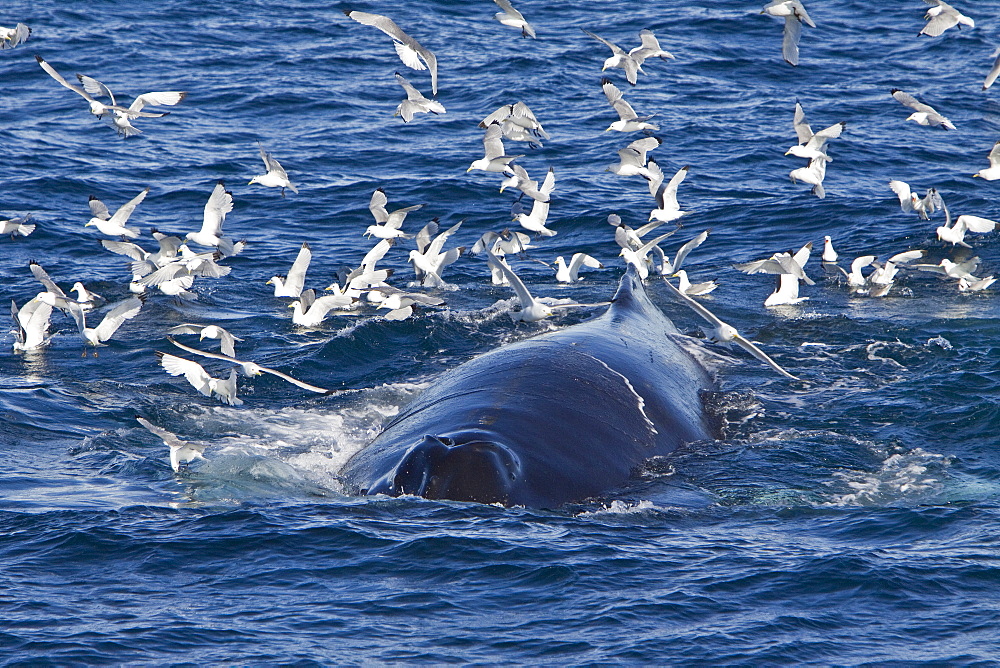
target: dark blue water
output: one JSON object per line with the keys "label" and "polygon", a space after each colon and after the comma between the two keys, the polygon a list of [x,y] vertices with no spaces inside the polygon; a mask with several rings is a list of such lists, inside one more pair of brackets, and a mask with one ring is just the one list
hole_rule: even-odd
{"label": "dark blue water", "polygon": [[[905,274],[883,300],[854,296],[813,258],[800,306],[764,309],[772,280],[738,273],[729,266],[832,236],[843,259],[922,248],[936,260],[959,255],[934,238],[937,224],[901,212],[887,180],[938,188],[954,213],[1000,218],[996,184],[971,178],[1000,134],[996,92],[980,90],[997,42],[1000,1],[964,2],[977,27],[919,39],[923,3],[811,2],[797,69],[781,61],[781,20],[759,15],[760,2],[517,2],[539,34],[533,42],[492,20],[493,3],[446,0],[347,6],[387,14],[439,56],[442,116],[419,115],[408,125],[391,115],[403,94],[391,75],[397,69],[428,93],[429,76],[403,68],[385,35],[349,20],[329,2],[6,3],[0,25],[23,21],[35,30],[28,44],[0,54],[1,217],[33,212],[39,228],[28,238],[0,239],[1,296],[22,303],[40,290],[26,264],[37,259],[64,288],[78,280],[113,301],[128,295],[125,259],[102,250],[87,222],[91,193],[115,208],[148,185],[152,190],[129,222],[142,228],[184,233],[197,229],[214,182],[223,179],[236,198],[225,231],[250,243],[225,279],[196,281],[196,303],[155,294],[97,357],[83,358],[73,322],[56,314],[52,344],[35,354],[0,353],[0,655],[9,664],[232,663],[628,663],[746,664],[991,661],[998,654],[1000,456],[997,452],[1000,317],[995,290],[968,295],[929,274]],[[640,113],[656,113],[663,145],[654,153],[666,173],[692,166],[678,198],[689,213],[675,244],[711,227],[710,239],[688,259],[693,278],[721,281],[708,306],[758,342],[802,382],[788,382],[741,352],[719,349],[713,362],[732,421],[725,441],[697,443],[645,467],[631,485],[604,498],[550,512],[404,499],[358,499],[341,494],[336,472],[399,408],[443,371],[498,345],[586,319],[582,311],[514,328],[510,289],[491,286],[483,259],[465,256],[447,270],[446,305],[402,322],[385,321],[370,307],[331,316],[320,328],[298,329],[264,281],[288,268],[303,240],[314,250],[307,284],[320,289],[367,252],[368,198],[381,185],[394,207],[424,203],[403,225],[411,233],[437,215],[443,226],[465,221],[452,241],[470,247],[483,232],[508,226],[513,195],[499,193],[496,175],[464,171],[483,152],[478,121],[502,104],[525,100],[553,138],[537,151],[507,142],[533,176],[555,166],[557,183],[549,221],[559,236],[538,242],[538,260],[585,250],[606,263],[578,286],[562,287],[542,264],[518,259],[513,266],[537,293],[591,301],[609,298],[624,269],[605,218],[616,211],[632,226],[645,221],[653,202],[643,181],[603,171],[634,136],[603,131],[615,117],[599,87],[606,52],[582,27],[631,48],[640,29],[651,28],[677,60],[650,62],[632,89],[618,70],[608,72]],[[320,385],[361,391],[318,399],[271,376],[239,380],[243,406],[227,407],[162,372],[153,351],[170,351],[165,329],[180,322],[218,322],[243,338],[238,353]],[[66,75],[89,73],[126,98],[152,90],[188,90],[189,97],[166,118],[136,120],[144,135],[124,142],[36,65],[36,52]],[[786,177],[805,162],[788,156],[794,100],[801,100],[814,130],[846,119],[844,137],[831,143],[824,201]],[[187,439],[208,443],[206,459],[175,475],[163,444],[133,420],[139,414]],[[957,125],[951,132],[916,126],[888,93],[895,86],[927,100]],[[260,169],[258,139],[285,165],[299,195],[246,184]],[[684,332],[703,324],[654,282],[649,291]],[[986,275],[1000,271],[996,233],[969,239]],[[385,257],[400,288],[410,280],[406,241]]]}

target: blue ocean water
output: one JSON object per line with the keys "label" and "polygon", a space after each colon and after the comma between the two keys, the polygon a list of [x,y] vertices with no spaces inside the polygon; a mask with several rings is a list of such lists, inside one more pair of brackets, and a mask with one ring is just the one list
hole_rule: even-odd
{"label": "blue ocean water", "polygon": [[[87,222],[89,194],[115,207],[151,187],[129,224],[178,234],[198,228],[207,196],[220,178],[235,193],[226,233],[249,242],[227,278],[197,280],[194,303],[155,294],[98,356],[83,358],[73,322],[56,314],[52,344],[35,354],[14,354],[7,335],[0,358],[0,648],[5,665],[161,663],[547,663],[824,664],[992,662],[997,657],[1000,460],[997,452],[1000,314],[995,290],[970,295],[929,274],[904,273],[886,298],[855,296],[813,259],[800,305],[764,309],[771,278],[739,274],[730,266],[832,236],[845,266],[854,256],[926,248],[930,259],[980,256],[983,276],[1000,271],[996,234],[970,236],[971,249],[944,247],[930,222],[901,212],[888,180],[938,188],[954,213],[1000,218],[995,184],[971,178],[1000,134],[996,92],[980,90],[1000,32],[1000,1],[964,3],[977,26],[920,38],[923,3],[811,2],[796,69],[781,61],[781,20],[759,15],[761,3],[609,0],[515,3],[539,32],[532,41],[493,20],[494,3],[449,0],[338,5],[316,2],[15,2],[6,3],[0,24],[27,23],[34,29],[29,43],[0,54],[0,140],[4,148],[0,218],[32,212],[39,227],[28,238],[0,239],[2,297],[24,303],[40,290],[26,265],[36,259],[64,289],[77,280],[113,301],[128,296],[126,259],[103,251]],[[654,205],[644,182],[603,171],[635,136],[603,131],[616,118],[600,89],[604,74],[616,82],[639,113],[655,113],[663,144],[654,154],[667,173],[691,165],[678,197],[688,216],[668,247],[711,227],[711,237],[687,261],[693,278],[720,280],[706,305],[756,340],[801,382],[789,382],[737,350],[712,357],[732,423],[724,440],[692,444],[643,468],[631,485],[604,498],[552,511],[420,500],[349,497],[341,492],[336,472],[406,402],[448,368],[499,345],[586,319],[585,311],[514,327],[510,289],[492,286],[481,257],[464,257],[446,270],[445,306],[396,323],[369,308],[335,314],[317,329],[296,328],[266,279],[287,270],[303,240],[313,248],[308,284],[320,289],[367,252],[368,199],[380,185],[394,207],[424,203],[403,225],[411,233],[435,216],[445,226],[464,221],[453,241],[470,247],[483,232],[508,227],[513,197],[495,175],[465,170],[482,152],[480,120],[501,105],[524,99],[553,137],[537,150],[507,142],[533,176],[555,167],[557,182],[549,219],[558,236],[538,241],[537,260],[585,250],[606,264],[567,288],[537,261],[515,260],[514,267],[538,293],[596,302],[609,297],[624,269],[605,216],[614,211],[637,227]],[[171,351],[165,329],[184,322],[218,322],[240,336],[239,354],[322,386],[361,390],[318,399],[271,376],[239,380],[242,407],[225,406],[162,372],[153,351]],[[36,53],[65,75],[91,74],[126,98],[152,90],[186,90],[189,97],[162,119],[138,119],[143,135],[123,141],[37,66]],[[385,35],[344,17],[342,8],[386,13],[439,57],[442,116],[419,115],[408,125],[391,115],[403,94],[391,75],[398,70],[429,94],[429,76],[403,68]],[[786,176],[805,161],[782,155],[794,141],[791,118],[798,99],[815,130],[845,120],[848,129],[831,145],[824,200]],[[618,70],[599,71],[609,52],[581,27],[629,48],[648,27],[677,59],[647,63],[634,89]],[[162,443],[135,423],[136,414],[207,447],[204,460],[175,475]],[[889,94],[891,87],[912,92],[953,120],[956,131],[919,127]],[[257,140],[282,161],[299,194],[245,185],[261,168]],[[703,324],[653,280],[649,291],[684,332]],[[398,287],[410,280],[406,241],[384,258]]]}

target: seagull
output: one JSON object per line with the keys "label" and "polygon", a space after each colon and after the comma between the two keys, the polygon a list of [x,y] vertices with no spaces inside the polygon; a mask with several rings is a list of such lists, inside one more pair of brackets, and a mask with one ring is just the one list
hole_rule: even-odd
{"label": "seagull", "polygon": [[651,181],[654,177],[647,167],[647,153],[661,145],[662,141],[656,137],[649,136],[633,141],[626,147],[618,151],[620,162],[609,166],[606,170],[618,175],[625,176],[639,175]]}
{"label": "seagull", "polygon": [[526,21],[521,13],[513,7],[509,0],[493,0],[503,11],[495,14],[493,18],[502,24],[519,29],[523,37],[528,37],[535,38],[536,34],[534,28]]}
{"label": "seagull", "polygon": [[813,28],[817,27],[799,0],[772,0],[760,13],[772,16],[781,17],[785,19],[782,50],[784,60],[795,67],[798,63],[799,53],[799,41],[803,22]]}
{"label": "seagull", "polygon": [[100,303],[107,301],[101,296],[95,293],[89,292],[82,283],[78,281],[71,287],[70,291],[78,293],[76,301],[84,310],[91,310]]}
{"label": "seagull", "polygon": [[373,193],[368,206],[377,224],[368,227],[365,232],[365,236],[374,236],[381,239],[390,239],[407,236],[400,228],[408,213],[422,208],[423,204],[401,208],[389,213],[385,207],[388,201],[383,188],[378,188]]}
{"label": "seagull", "polygon": [[621,248],[619,255],[625,259],[626,263],[634,266],[638,273],[640,279],[644,280],[649,276],[648,255],[652,248],[665,239],[672,235],[676,230],[663,234],[635,249],[630,248],[627,244]]}
{"label": "seagull", "polygon": [[[767,273],[772,274],[790,274],[809,285],[816,284],[804,272],[803,265],[798,263],[790,252],[774,253],[770,258],[732,265],[735,269],[747,274]],[[806,245],[811,249],[811,243]]]}
{"label": "seagull", "polygon": [[555,261],[556,269],[556,281],[564,283],[574,283],[583,279],[578,274],[579,270],[584,266],[595,268],[604,268],[603,264],[588,254],[578,252],[573,255],[568,266],[562,256],[558,256]]}
{"label": "seagull", "polygon": [[790,172],[789,175],[793,183],[800,181],[814,185],[811,192],[819,198],[825,198],[825,190],[822,184],[825,177],[826,169],[826,165],[829,160],[825,155],[821,154],[811,159],[808,166],[799,168]]}
{"label": "seagull", "polygon": [[226,351],[224,345],[222,354],[199,350],[185,345],[168,336],[167,339],[174,345],[190,353],[209,358],[225,361],[241,368],[243,375],[247,377],[259,376],[264,373],[280,378],[303,389],[320,394],[335,394],[344,390],[331,390],[319,387],[294,378],[280,371],[251,362],[236,359],[232,353]]}
{"label": "seagull", "polygon": [[233,200],[232,193],[226,190],[224,184],[220,181],[216,185],[208,201],[205,206],[202,227],[198,232],[191,232],[186,234],[186,239],[199,245],[217,248],[221,254],[228,257],[237,253],[236,246],[232,241],[222,236],[222,226],[226,216],[233,208]]}
{"label": "seagull", "polygon": [[912,191],[907,183],[897,180],[889,181],[889,188],[898,196],[902,212],[916,212],[923,220],[928,220],[930,215],[935,212],[937,208],[943,207],[943,201],[935,188],[929,188],[923,198],[919,198],[916,193]]}
{"label": "seagull", "polygon": [[15,301],[11,299],[11,313],[17,327],[13,347],[14,352],[20,352],[32,350],[47,344],[49,340],[46,336],[50,322],[52,305],[43,300],[40,294],[27,302],[19,310]]}
{"label": "seagull", "polygon": [[[70,310],[75,307],[75,302],[69,299],[65,293],[51,278],[41,265],[35,261],[29,261],[29,268],[34,277],[45,287],[46,292],[53,296],[45,298],[46,303],[50,305],[58,308],[69,314]],[[40,294],[38,298],[43,298]]]}
{"label": "seagull", "polygon": [[990,164],[989,168],[984,168],[977,172],[973,177],[980,177],[988,181],[1000,179],[1000,141],[997,141],[988,155],[988,159]]}
{"label": "seagull", "polygon": [[104,106],[101,114],[93,113],[100,116],[107,110],[112,110],[112,122],[118,132],[126,137],[142,134],[140,130],[131,125],[130,120],[139,117],[147,117],[154,118],[166,116],[169,112],[147,112],[142,110],[146,106],[173,106],[179,103],[186,97],[187,93],[182,91],[166,91],[145,93],[135,98],[131,105],[127,108],[118,105],[113,93],[106,85],[92,77],[78,74],[77,76],[87,94],[95,98],[103,96],[110,98],[112,104]]}
{"label": "seagull", "polygon": [[90,113],[99,118],[109,111],[109,106],[97,100],[81,87],[70,83],[53,67],[39,56],[37,54],[35,57],[41,68],[60,84],[78,94],[88,101]]}
{"label": "seagull", "polygon": [[946,223],[936,229],[938,239],[953,245],[960,245],[967,248],[972,247],[964,241],[965,233],[970,232],[983,234],[991,232],[1000,224],[995,221],[971,215],[961,215],[955,221],[953,226],[949,227],[952,221],[949,213],[946,208]]}
{"label": "seagull", "polygon": [[992,54],[995,59],[988,74],[985,79],[983,84],[982,89],[985,90],[991,87],[1000,75],[1000,49],[998,49]]}
{"label": "seagull", "polygon": [[312,257],[311,250],[307,242],[303,242],[296,258],[286,276],[274,276],[265,283],[274,285],[274,297],[299,297],[304,287],[305,276]]}
{"label": "seagull", "polygon": [[920,102],[913,96],[899,89],[893,88],[891,92],[892,97],[905,106],[912,108],[914,112],[908,116],[906,120],[912,120],[920,125],[934,127],[940,127],[943,129],[956,129],[953,123],[939,113],[931,106]]}
{"label": "seagull", "polygon": [[487,260],[489,265],[502,273],[514,290],[522,310],[515,312],[511,312],[511,318],[515,321],[536,322],[552,315],[555,309],[595,306],[575,303],[554,304],[547,298],[536,298],[532,296],[521,279],[510,268],[491,252],[487,249]]}
{"label": "seagull", "polygon": [[838,258],[838,254],[834,249],[832,243],[832,238],[827,234],[824,238],[824,249],[822,255],[822,261],[828,263],[835,263]]}
{"label": "seagull", "polygon": [[345,15],[362,24],[375,27],[389,36],[394,40],[394,47],[402,62],[408,67],[415,70],[429,69],[432,85],[432,93],[435,97],[438,91],[437,82],[437,63],[435,55],[425,48],[398,27],[392,19],[382,15],[349,10],[344,10]]}
{"label": "seagull", "polygon": [[197,459],[206,460],[202,454],[207,444],[196,444],[181,440],[172,433],[152,424],[147,420],[141,417],[136,417],[137,421],[150,432],[159,437],[170,450],[170,460],[171,466],[175,472],[179,472],[181,464],[188,463]]}
{"label": "seagull", "polygon": [[698,296],[705,295],[716,289],[719,286],[715,280],[694,284],[690,283],[686,270],[681,269],[672,274],[679,279],[679,283],[678,290],[688,296]]}
{"label": "seagull", "polygon": [[648,59],[658,57],[662,60],[675,59],[672,54],[662,49],[654,33],[651,30],[646,29],[639,31],[641,45],[630,50],[629,56],[636,60],[640,66]]}
{"label": "seagull", "polygon": [[10,234],[12,240],[17,236],[28,236],[36,229],[36,224],[28,222],[31,218],[33,214],[28,214],[22,217],[5,220],[0,221],[0,235],[5,235]]}
{"label": "seagull", "polygon": [[723,343],[735,343],[782,375],[793,380],[798,380],[798,378],[787,372],[752,342],[741,335],[736,328],[722,321],[709,311],[706,307],[689,296],[680,291],[664,278],[664,281],[682,301],[713,326],[712,330],[706,330],[710,340]]}
{"label": "seagull", "polygon": [[[61,298],[51,292],[41,293],[38,297],[50,305],[63,307],[69,303],[69,312],[76,322],[80,333],[85,343],[95,347],[104,345],[116,332],[125,321],[134,318],[139,312],[143,303],[143,296],[133,296],[117,303],[107,312],[99,325],[94,328],[87,327],[85,319],[85,309],[75,302]],[[82,356],[86,356],[85,348]],[[93,354],[97,356],[96,349]]]}
{"label": "seagull", "polygon": [[848,286],[854,291],[861,291],[867,285],[867,279],[860,271],[875,262],[876,256],[872,255],[866,255],[855,258],[852,262],[850,273],[838,265],[834,265],[846,277]]}
{"label": "seagull", "polygon": [[8,28],[0,26],[0,49],[13,48],[27,41],[31,31],[30,27],[22,23],[18,23],[12,28]]}
{"label": "seagull", "polygon": [[316,298],[314,291],[310,289],[302,292],[299,299],[292,302],[289,307],[293,309],[292,322],[297,325],[307,327],[313,327],[318,326],[332,309],[341,308],[352,305],[355,301],[352,297],[342,294],[326,295]]}
{"label": "seagull", "polygon": [[609,102],[619,116],[619,120],[612,123],[605,131],[633,132],[641,130],[657,131],[659,127],[646,121],[653,115],[639,117],[629,103],[625,101],[621,92],[609,79],[603,77],[601,81],[603,90]]}
{"label": "seagull", "polygon": [[285,196],[285,187],[297,194],[298,190],[289,180],[286,172],[277,160],[259,144],[260,155],[264,163],[266,171],[264,175],[256,176],[251,179],[248,185],[257,183],[264,186],[281,188],[281,197]]}
{"label": "seagull", "polygon": [[384,318],[390,321],[401,321],[411,316],[413,312],[413,306],[417,304],[428,305],[440,305],[444,303],[443,299],[419,293],[396,291],[382,291],[385,289],[379,291],[384,297],[379,304],[378,309],[390,309]]}
{"label": "seagull", "polygon": [[101,240],[101,245],[106,249],[114,253],[128,257],[132,259],[131,269],[134,275],[144,276],[173,261],[176,257],[183,242],[179,237],[168,235],[153,229],[149,232],[159,244],[159,249],[155,252],[149,253],[135,243],[123,241],[107,240]]}
{"label": "seagull", "polygon": [[546,223],[550,205],[548,199],[554,188],[555,183],[554,168],[550,168],[542,184],[539,189],[540,193],[546,197],[545,201],[534,199],[530,214],[519,213],[515,218],[523,228],[542,236],[555,236],[557,232],[546,227]]}
{"label": "seagull", "polygon": [[650,192],[655,198],[657,207],[651,211],[649,217],[649,221],[671,222],[689,212],[681,211],[677,198],[677,190],[679,185],[685,178],[689,170],[689,166],[685,166],[678,170],[668,182],[664,184],[664,175],[661,169],[654,159],[650,158],[647,164],[647,168],[652,177],[648,182]]}
{"label": "seagull", "polygon": [[408,261],[413,265],[417,280],[425,287],[439,287],[446,284],[440,274],[445,267],[455,262],[464,253],[465,247],[457,247],[444,252],[442,251],[445,241],[458,230],[462,223],[460,222],[439,234],[431,241],[428,236],[433,233],[425,226],[424,230],[428,231],[427,239],[422,238],[418,244],[418,249],[410,251]]}
{"label": "seagull", "polygon": [[407,98],[399,104],[394,114],[396,116],[401,116],[404,122],[411,121],[415,113],[427,113],[442,114],[446,113],[445,107],[438,101],[427,98],[397,71],[394,77],[407,94]]}
{"label": "seagull", "polygon": [[980,262],[980,258],[974,257],[966,261],[957,263],[947,258],[942,259],[939,264],[935,265],[923,264],[917,264],[911,265],[913,269],[934,273],[953,278],[964,278],[968,281],[973,282],[981,280],[971,273],[977,270]]}
{"label": "seagull", "polygon": [[142,192],[117,210],[112,217],[107,206],[93,195],[89,196],[89,206],[93,216],[84,226],[95,226],[103,234],[110,236],[122,236],[132,238],[137,237],[140,233],[139,229],[126,227],[125,224],[137,206],[147,195],[150,188],[146,187]]}
{"label": "seagull", "polygon": [[958,281],[958,288],[960,292],[981,291],[988,288],[998,280],[994,276],[990,276],[976,280],[970,280],[964,277],[960,277]]}
{"label": "seagull", "polygon": [[846,125],[845,121],[840,122],[819,131],[814,134],[807,122],[800,103],[796,102],[793,119],[793,123],[799,142],[787,150],[785,154],[810,159],[820,156],[826,157],[828,161],[832,161],[824,151],[827,140],[840,137]]}
{"label": "seagull", "polygon": [[544,130],[541,124],[530,109],[522,100],[512,105],[503,105],[479,123],[479,127],[485,129],[495,123],[500,124],[503,137],[516,141],[528,142],[535,147],[542,146],[538,138],[546,139],[550,138],[549,134]]}
{"label": "seagull", "polygon": [[[507,229],[498,233],[491,231],[485,232],[472,248],[471,253],[478,255],[488,249],[497,257],[499,263],[510,268],[506,261],[505,256],[509,254],[525,254],[528,248],[535,248],[530,243],[531,237],[524,233]],[[503,273],[492,264],[489,264],[491,273],[491,284],[496,285],[507,285],[508,281]]]}
{"label": "seagull", "polygon": [[168,374],[175,376],[183,375],[189,383],[203,395],[209,397],[214,396],[224,403],[231,405],[242,405],[243,401],[236,396],[236,381],[237,373],[235,367],[231,370],[228,378],[224,379],[211,377],[201,365],[197,362],[158,351],[154,351]]}
{"label": "seagull", "polygon": [[[659,251],[661,255],[661,275],[670,275],[680,271],[682,264],[690,252],[700,246],[707,238],[711,230],[709,229],[700,233],[693,238],[682,245],[678,250],[672,263],[669,260],[658,246],[653,246],[653,251]],[[640,228],[640,231],[644,228]]]}
{"label": "seagull", "polygon": [[[202,325],[186,323],[169,328],[166,333],[170,335],[185,334],[199,334],[199,341],[207,338],[218,339],[220,342],[220,349],[223,355],[231,357],[235,357],[235,341],[242,341],[243,339],[236,337],[227,330],[217,325]],[[168,340],[174,341],[168,335]]]}
{"label": "seagull", "polygon": [[917,35],[939,36],[946,30],[956,25],[965,25],[971,28],[976,27],[973,19],[964,15],[948,3],[941,0],[923,0],[928,4],[932,5],[924,17],[928,22]]}
{"label": "seagull", "polygon": [[637,81],[637,74],[641,69],[641,62],[637,60],[631,55],[613,43],[591,32],[584,29],[584,32],[609,47],[612,51],[612,56],[606,59],[602,67],[602,72],[610,68],[622,68],[625,72],[627,81],[634,86]]}
{"label": "seagull", "polygon": [[[177,294],[181,291],[191,287],[195,276],[218,278],[228,275],[232,271],[232,267],[216,264],[219,254],[215,251],[200,253],[194,253],[185,244],[179,248],[180,255],[153,272],[141,278],[137,281],[143,285],[160,287],[166,294]],[[176,279],[178,283],[164,289],[164,285]],[[171,291],[171,287],[179,288],[176,292]],[[182,295],[188,298],[194,298],[190,295]],[[187,278],[191,280],[181,280]]]}
{"label": "seagull", "polygon": [[502,192],[508,187],[518,188],[524,194],[529,196],[532,200],[547,202],[549,201],[549,193],[541,191],[536,180],[530,178],[526,170],[519,165],[515,164],[511,166],[513,174],[502,183],[500,190]]}
{"label": "seagull", "polygon": [[812,241],[805,245],[791,257],[791,261],[799,268],[800,272],[784,273],[778,274],[778,286],[774,292],[767,297],[764,303],[766,307],[797,304],[808,299],[808,297],[799,297],[799,279],[798,273],[804,274],[804,267],[810,256],[813,246]]}
{"label": "seagull", "polygon": [[505,155],[505,150],[502,141],[502,130],[499,123],[495,122],[487,127],[483,138],[483,142],[485,154],[483,158],[473,161],[467,170],[467,173],[475,169],[491,172],[504,173],[511,173],[510,162],[524,155]]}

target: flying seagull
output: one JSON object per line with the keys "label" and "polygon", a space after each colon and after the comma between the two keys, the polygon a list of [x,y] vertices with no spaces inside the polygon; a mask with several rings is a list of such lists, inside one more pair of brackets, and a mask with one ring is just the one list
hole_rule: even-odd
{"label": "flying seagull", "polygon": [[942,115],[929,105],[919,102],[914,96],[899,89],[893,88],[891,92],[892,97],[905,106],[912,108],[915,111],[905,120],[912,120],[917,123],[924,126],[939,127],[943,129],[955,129],[954,124],[948,119]]}
{"label": "flying seagull", "polygon": [[205,444],[194,444],[180,439],[172,433],[160,427],[154,425],[142,417],[136,417],[137,421],[146,429],[161,439],[170,449],[170,462],[174,472],[179,472],[180,465],[198,459],[204,460],[202,453],[206,446]]}
{"label": "flying seagull", "polygon": [[797,66],[799,57],[799,41],[803,23],[815,28],[816,26],[799,0],[773,0],[760,12],[772,16],[785,18],[782,49],[783,57],[790,65]]}
{"label": "flying seagull", "polygon": [[394,40],[394,47],[402,62],[408,67],[415,70],[429,69],[432,83],[432,94],[436,96],[438,91],[437,82],[437,62],[434,54],[422,46],[413,38],[401,30],[391,18],[382,15],[350,10],[344,10],[345,15],[362,24],[375,27],[389,36]]}
{"label": "flying seagull", "polygon": [[493,18],[502,24],[519,29],[523,37],[530,37],[535,38],[536,34],[534,28],[526,21],[521,13],[513,7],[509,0],[494,0],[503,11],[495,14]]}
{"label": "flying seagull", "polygon": [[268,152],[263,149],[262,145],[259,145],[260,154],[265,166],[266,173],[252,178],[248,185],[257,183],[264,186],[271,187],[280,187],[282,198],[286,187],[297,194],[298,190],[289,180],[286,172],[279,162]]}
{"label": "flying seagull", "polygon": [[320,394],[334,394],[345,390],[331,390],[312,385],[297,379],[277,370],[260,365],[254,362],[242,361],[229,354],[214,353],[193,348],[180,343],[171,337],[166,337],[172,344],[187,352],[209,358],[225,361],[241,368],[243,374],[248,377],[260,375],[266,373],[282,379],[303,389]]}
{"label": "flying seagull", "polygon": [[703,305],[679,290],[664,278],[664,281],[681,300],[713,326],[712,330],[707,330],[711,340],[723,343],[735,343],[782,375],[793,380],[799,379],[786,371],[771,358],[752,342],[741,335],[736,328],[722,321],[712,313]]}

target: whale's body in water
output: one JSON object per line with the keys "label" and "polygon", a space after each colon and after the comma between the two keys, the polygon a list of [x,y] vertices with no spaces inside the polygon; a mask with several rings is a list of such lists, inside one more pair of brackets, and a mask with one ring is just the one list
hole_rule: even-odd
{"label": "whale's body in water", "polygon": [[705,368],[677,340],[679,334],[671,321],[650,301],[638,276],[632,269],[624,277],[612,303],[604,314],[575,326],[508,345],[475,358],[442,375],[433,386],[404,408],[367,447],[355,454],[340,471],[349,491],[360,494],[417,495],[432,498],[542,507],[551,507],[600,495],[623,485],[637,466],[650,457],[669,453],[683,443],[713,437],[701,404],[700,391],[713,387]]}

